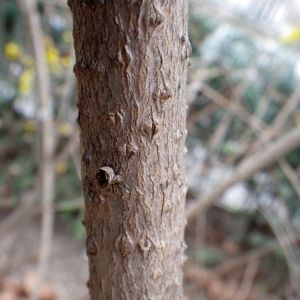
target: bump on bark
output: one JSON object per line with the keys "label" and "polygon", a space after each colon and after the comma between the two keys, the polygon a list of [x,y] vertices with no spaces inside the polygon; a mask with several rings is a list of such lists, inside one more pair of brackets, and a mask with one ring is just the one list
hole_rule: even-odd
{"label": "bump on bark", "polygon": [[88,254],[95,256],[96,255],[99,253],[99,247],[95,238],[93,235],[91,235],[87,237],[86,242],[86,247]]}
{"label": "bump on bark", "polygon": [[133,247],[132,242],[130,237],[126,231],[121,230],[120,234],[119,235],[116,239],[114,245],[116,251],[121,255],[125,257],[132,253],[133,251]]}

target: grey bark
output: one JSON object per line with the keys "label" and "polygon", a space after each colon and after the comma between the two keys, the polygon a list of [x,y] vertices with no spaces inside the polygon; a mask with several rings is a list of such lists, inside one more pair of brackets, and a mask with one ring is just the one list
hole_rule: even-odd
{"label": "grey bark", "polygon": [[90,278],[88,282],[91,299],[182,299],[182,266],[184,259],[185,193],[185,149],[184,142],[186,134],[186,75],[189,54],[191,50],[187,30],[187,0],[109,0],[68,0],[73,15],[74,23],[73,30],[76,64],[74,68],[78,83],[79,109],[78,123],[81,129],[82,173],[82,182],[85,200],[85,210],[84,223],[87,233],[87,251],[89,259]]}

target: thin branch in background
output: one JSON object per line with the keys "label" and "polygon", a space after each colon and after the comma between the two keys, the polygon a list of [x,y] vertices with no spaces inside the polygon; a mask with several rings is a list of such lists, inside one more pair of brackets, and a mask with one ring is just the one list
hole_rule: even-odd
{"label": "thin branch in background", "polygon": [[193,127],[195,122],[196,122],[202,118],[206,117],[207,119],[215,110],[215,104],[211,102],[208,104],[202,109],[193,113],[189,114],[187,117],[187,128],[189,132],[192,127]]}
{"label": "thin branch in background", "polygon": [[31,299],[34,300],[38,298],[40,286],[46,274],[51,248],[51,243],[53,231],[53,225],[54,219],[53,208],[55,172],[54,167],[53,158],[55,139],[55,135],[52,108],[53,110],[53,103],[51,95],[49,71],[46,61],[45,54],[44,40],[37,9],[37,4],[36,0],[26,0],[20,1],[20,5],[23,5],[25,15],[28,21],[36,63],[37,85],[39,100],[39,117],[41,124],[41,140],[42,142],[40,171],[41,181],[41,193],[43,204],[41,239],[37,274],[37,278]]}
{"label": "thin branch in background", "polygon": [[284,126],[290,116],[296,108],[300,100],[300,84],[299,84],[293,93],[285,103],[285,104],[278,114],[273,123],[273,125],[280,128]]}
{"label": "thin branch in background", "polygon": [[[187,218],[190,219],[190,215],[196,214],[196,204],[198,204],[198,209],[202,211],[207,208],[223,194],[229,187],[238,182],[240,182],[248,178],[258,171],[266,167],[277,160],[283,155],[296,148],[299,144],[299,136],[294,137],[293,133],[287,141],[284,136],[275,143],[272,150],[269,145],[265,150],[262,149],[248,157],[242,162],[231,177],[223,182],[215,189],[202,197],[201,200],[197,200],[187,208]],[[280,133],[282,129],[277,126],[283,119],[288,117],[291,112],[291,108],[295,105],[300,89],[297,89],[289,99],[287,102],[290,104],[286,106],[285,113],[279,118],[280,122],[276,121],[277,125],[266,130],[260,135],[260,141],[253,142],[256,145],[267,144],[272,138]],[[226,109],[225,102],[228,103],[227,107],[228,107],[227,111],[238,112],[237,116],[242,117],[242,114],[239,113],[238,107],[232,109],[230,106],[230,102],[224,97],[216,92],[207,85],[203,84],[203,88],[207,95],[213,99],[218,99],[217,103]],[[263,122],[256,122],[258,119],[254,118],[256,130],[262,131],[265,126],[262,126]],[[276,145],[280,144],[281,150],[276,150]],[[298,128],[292,130],[297,136]],[[250,121],[250,116],[247,116],[248,122]],[[243,149],[245,150],[249,147],[247,147]],[[248,175],[245,177],[246,172]],[[286,145],[283,143],[287,142]],[[287,134],[288,136],[291,132]],[[281,151],[283,151],[281,156]]]}
{"label": "thin branch in background", "polygon": [[281,240],[275,240],[266,244],[266,245],[252,249],[245,253],[244,253],[237,257],[228,259],[223,263],[217,267],[213,268],[210,272],[211,277],[215,278],[216,277],[220,277],[225,275],[231,272],[236,269],[240,268],[249,263],[251,259],[255,260],[259,260],[265,256],[273,252],[279,248],[283,248],[287,246],[287,244],[292,244],[300,242],[300,236],[299,234],[295,236],[290,234],[286,239],[278,238]]}
{"label": "thin branch in background", "polygon": [[[205,235],[206,229],[206,212],[205,212],[202,214],[197,215],[195,229],[195,245],[200,248],[203,250],[201,251],[205,251],[206,245]],[[198,262],[197,264],[197,252],[195,252],[195,264],[199,269],[199,271],[201,271],[201,267],[200,266]],[[206,277],[202,280],[206,281]]]}
{"label": "thin branch in background", "polygon": [[194,201],[187,207],[186,214],[187,220],[190,222],[195,218],[197,214],[202,212],[214,204],[214,202],[218,200],[227,189],[234,184],[245,180],[249,178],[256,172],[263,169],[267,167],[286,154],[296,148],[300,145],[300,127],[295,127],[294,129],[287,133],[276,141],[272,143],[265,149],[253,154],[242,162],[236,169],[230,178],[226,179],[209,192],[201,197],[201,198]]}
{"label": "thin branch in background", "polygon": [[238,117],[244,122],[249,125],[250,129],[251,127],[254,132],[260,132],[266,125],[260,119],[256,118],[252,115],[242,109],[241,107],[237,106],[230,106],[231,101],[221,94],[216,91],[207,84],[206,83],[202,83],[201,88],[201,92],[219,106],[227,110],[233,115]]}
{"label": "thin branch in background", "polygon": [[67,161],[70,155],[72,159],[76,169],[79,180],[81,177],[81,173],[80,169],[81,169],[80,165],[79,142],[79,136],[78,129],[76,128],[69,138],[67,143],[56,156],[54,161],[55,165],[64,161]]}
{"label": "thin branch in background", "polygon": [[[223,142],[225,138],[229,128],[234,118],[234,115],[229,112],[236,109],[233,107],[241,107],[241,102],[240,100],[242,92],[246,89],[247,85],[249,84],[247,80],[245,80],[235,88],[233,92],[233,96],[231,98],[228,109],[225,110],[222,120],[219,122],[218,126],[210,140],[208,144],[208,157],[214,153],[219,147],[222,142]],[[252,60],[250,67],[252,66],[254,61],[256,61],[257,60]]]}
{"label": "thin branch in background", "polygon": [[272,139],[277,137],[283,130],[285,124],[287,123],[288,119],[295,109],[300,99],[300,84],[292,94],[287,100],[270,127],[265,130],[261,132],[258,139],[254,141],[250,141],[241,146],[238,152],[233,155],[226,161],[231,164],[247,152],[248,155],[255,152],[260,149],[262,144],[268,144]]}
{"label": "thin branch in background", "polygon": [[235,298],[235,300],[244,300],[248,299],[249,295],[250,295],[254,280],[254,278],[257,272],[259,266],[259,262],[258,260],[250,259],[245,272],[244,275],[242,282]]}
{"label": "thin branch in background", "polygon": [[187,87],[187,104],[189,105],[195,102],[196,99],[199,92],[201,91],[202,83],[206,80],[216,77],[220,76],[223,72],[221,68],[205,68],[198,67],[191,77],[192,77]]}
{"label": "thin branch in background", "polygon": [[[233,115],[228,111],[230,110],[226,110],[224,113],[222,120],[219,122],[218,126],[208,143],[208,147],[207,152],[208,150],[207,156],[210,157],[218,149],[220,145],[224,140],[227,133],[230,125],[233,119]],[[231,102],[230,106],[234,106],[236,104],[233,102]]]}
{"label": "thin branch in background", "polygon": [[[262,96],[260,97],[260,101],[256,104],[255,110],[253,114],[256,118],[263,119],[263,118],[267,111],[269,107],[271,99],[275,98],[273,96],[274,90],[276,90],[276,85],[278,81],[280,72],[283,66],[281,65],[279,70],[277,70],[271,74],[271,77],[268,84],[265,89]],[[264,55],[268,54],[264,51],[257,53],[258,58],[256,60],[263,59]]]}
{"label": "thin branch in background", "polygon": [[297,174],[286,160],[286,159],[283,158],[279,160],[279,165],[282,170],[287,178],[290,182],[293,188],[297,195],[299,200],[300,200],[300,183],[299,178]]}
{"label": "thin branch in background", "polygon": [[[298,258],[294,250],[290,241],[290,237],[295,238],[295,234],[293,232],[293,228],[287,224],[282,225],[282,222],[276,217],[278,213],[277,210],[272,207],[267,207],[259,206],[259,210],[267,221],[271,228],[278,241],[285,256],[287,264],[289,270],[291,285],[294,291],[297,291],[298,287],[299,277],[299,267]],[[288,236],[287,231],[289,234]]]}

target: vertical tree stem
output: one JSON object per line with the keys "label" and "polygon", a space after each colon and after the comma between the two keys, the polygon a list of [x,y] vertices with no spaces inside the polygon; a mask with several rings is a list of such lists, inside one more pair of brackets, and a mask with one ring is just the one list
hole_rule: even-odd
{"label": "vertical tree stem", "polygon": [[78,123],[81,129],[82,181],[85,200],[85,214],[83,222],[87,231],[87,251],[89,259],[90,278],[88,284],[92,300],[134,299],[177,300],[182,299],[182,265],[185,259],[184,255],[185,197],[186,190],[185,184],[186,88],[186,75],[191,47],[188,40],[187,25],[187,0],[181,0],[91,0],[87,1],[68,0],[73,16],[73,31],[76,62],[74,69],[78,84]]}
{"label": "vertical tree stem", "polygon": [[43,204],[41,236],[41,241],[39,253],[39,258],[37,274],[37,279],[31,300],[37,299],[41,282],[42,282],[47,270],[47,266],[50,254],[52,234],[53,230],[53,210],[54,188],[55,173],[54,171],[53,158],[55,134],[54,129],[53,115],[52,111],[53,107],[52,99],[50,89],[50,78],[45,56],[45,51],[43,34],[36,7],[37,5],[36,0],[25,0],[23,4],[28,21],[31,35],[34,54],[36,62],[37,85],[39,100],[39,113],[38,117],[41,124],[41,160],[40,164],[41,186],[41,193]]}

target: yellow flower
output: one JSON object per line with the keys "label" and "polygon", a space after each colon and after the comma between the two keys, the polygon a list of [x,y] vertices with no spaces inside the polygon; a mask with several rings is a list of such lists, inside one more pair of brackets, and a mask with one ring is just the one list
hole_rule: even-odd
{"label": "yellow flower", "polygon": [[295,27],[290,33],[282,37],[282,42],[286,44],[290,44],[296,42],[300,40],[300,27]]}
{"label": "yellow flower", "polygon": [[36,124],[34,122],[30,121],[29,121],[25,123],[23,127],[26,132],[31,132],[29,133],[34,132],[35,132],[37,128]]}
{"label": "yellow flower", "polygon": [[21,50],[19,46],[15,43],[14,42],[10,42],[5,45],[5,55],[8,60],[15,60],[19,59],[21,54]]}
{"label": "yellow flower", "polygon": [[68,169],[68,167],[66,163],[61,162],[57,164],[56,167],[56,173],[60,175],[65,174]]}
{"label": "yellow flower", "polygon": [[66,123],[63,123],[59,124],[58,128],[58,132],[62,135],[67,137],[68,135],[69,137],[72,132],[72,126],[68,123],[64,122]]}
{"label": "yellow flower", "polygon": [[46,53],[46,59],[47,61],[50,65],[55,63],[59,62],[59,59],[60,57],[58,49],[54,46],[49,46],[48,48],[47,46]]}
{"label": "yellow flower", "polygon": [[35,73],[34,70],[30,69],[25,69],[27,70],[24,70],[19,79],[19,90],[20,94],[25,94],[30,93],[33,87],[33,82],[35,77]]}

